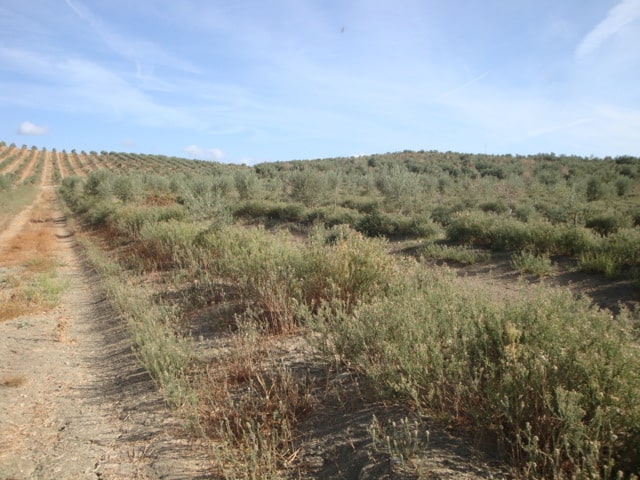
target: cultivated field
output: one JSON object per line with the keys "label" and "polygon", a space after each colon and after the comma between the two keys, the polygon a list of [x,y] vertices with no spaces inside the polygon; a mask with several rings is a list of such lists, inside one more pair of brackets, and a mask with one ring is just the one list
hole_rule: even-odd
{"label": "cultivated field", "polygon": [[235,166],[158,156],[103,152],[60,152],[2,145],[0,152],[0,336],[0,478],[146,478],[629,478],[640,473],[640,357],[638,349],[640,286],[640,158],[590,159],[544,155],[522,157],[430,152],[407,152],[362,157]]}

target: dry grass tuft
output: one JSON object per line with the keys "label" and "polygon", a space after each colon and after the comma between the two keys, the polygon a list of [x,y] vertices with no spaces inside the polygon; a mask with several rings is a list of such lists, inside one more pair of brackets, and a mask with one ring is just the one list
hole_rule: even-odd
{"label": "dry grass tuft", "polygon": [[62,318],[60,318],[57,323],[55,333],[56,339],[57,341],[62,343],[67,341],[66,331],[67,327],[67,323],[66,319]]}
{"label": "dry grass tuft", "polygon": [[12,318],[16,318],[29,312],[29,305],[21,295],[14,293],[9,298],[3,299],[0,305],[0,322],[6,320],[11,320]]}
{"label": "dry grass tuft", "polygon": [[12,387],[16,388],[22,386],[27,382],[27,378],[23,375],[7,375],[2,378],[2,381],[0,381],[0,385],[6,387]]}

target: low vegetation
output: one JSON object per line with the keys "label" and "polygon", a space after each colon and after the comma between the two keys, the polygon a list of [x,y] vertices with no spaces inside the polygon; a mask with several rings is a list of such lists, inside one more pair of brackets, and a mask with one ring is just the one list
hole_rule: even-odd
{"label": "low vegetation", "polygon": [[[285,478],[299,468],[297,426],[315,412],[325,396],[329,373],[348,372],[358,378],[369,402],[402,405],[408,416],[395,423],[373,417],[368,427],[374,452],[400,459],[410,472],[413,459],[428,451],[430,439],[419,420],[421,412],[443,417],[501,453],[521,478],[626,478],[640,474],[640,363],[637,314],[622,307],[616,316],[566,292],[536,284],[526,297],[504,301],[478,289],[464,289],[445,265],[486,263],[493,252],[507,252],[514,271],[541,277],[554,274],[557,258],[569,259],[582,271],[638,281],[640,274],[639,158],[623,157],[594,160],[550,155],[521,157],[409,151],[402,153],[338,159],[239,166],[198,163],[169,158],[110,153],[59,154],[65,172],[58,192],[86,231],[85,249],[103,278],[114,303],[130,326],[139,357],[171,403],[183,412],[191,430],[210,439],[216,473],[227,478]],[[282,339],[303,343],[309,358],[293,361]],[[414,241],[416,255],[394,255],[394,242]]]}

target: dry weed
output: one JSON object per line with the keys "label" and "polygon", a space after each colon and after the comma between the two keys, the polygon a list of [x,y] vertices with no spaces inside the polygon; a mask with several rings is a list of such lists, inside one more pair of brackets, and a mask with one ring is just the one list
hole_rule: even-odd
{"label": "dry weed", "polygon": [[21,386],[25,384],[27,380],[26,376],[22,375],[7,375],[2,378],[2,381],[0,381],[0,385],[6,387],[12,387],[16,388]]}

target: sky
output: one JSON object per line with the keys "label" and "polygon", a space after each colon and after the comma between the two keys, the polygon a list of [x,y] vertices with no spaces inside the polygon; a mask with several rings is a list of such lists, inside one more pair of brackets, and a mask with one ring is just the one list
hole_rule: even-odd
{"label": "sky", "polygon": [[353,156],[409,150],[430,150],[499,154],[555,153],[594,156],[640,155],[640,0],[43,0],[2,0],[0,7],[0,141],[49,149],[146,153],[246,164],[287,160]]}

